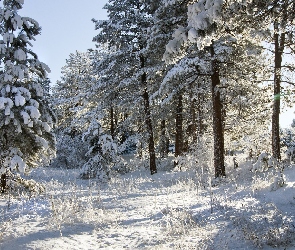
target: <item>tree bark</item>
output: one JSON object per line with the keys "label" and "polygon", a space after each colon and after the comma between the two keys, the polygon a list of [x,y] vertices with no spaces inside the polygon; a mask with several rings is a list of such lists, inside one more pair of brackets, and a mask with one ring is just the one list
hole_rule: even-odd
{"label": "tree bark", "polygon": [[275,52],[275,56],[274,61],[275,59],[274,78],[274,101],[273,105],[272,122],[272,151],[273,157],[277,159],[277,160],[281,160],[280,147],[280,135],[279,128],[280,128],[279,124],[280,108],[280,103],[281,81],[281,75],[282,59],[282,55],[284,50],[285,42],[285,33],[279,34],[277,24],[275,24],[275,29],[276,33],[274,34]]}
{"label": "tree bark", "polygon": [[222,109],[223,107],[221,99],[219,90],[218,89],[218,85],[220,85],[219,67],[217,59],[215,58],[215,54],[213,44],[210,47],[212,59],[212,65],[211,84],[213,111],[213,125],[214,147],[214,160],[215,178],[222,177],[226,176],[225,172],[224,155],[224,133],[223,124]]}
{"label": "tree bark", "polygon": [[[204,111],[202,110],[202,106],[204,102],[204,97],[202,93],[198,90],[196,106],[198,116],[197,114],[197,118],[196,133],[196,139],[199,140],[199,139],[204,133],[205,128],[204,123]],[[202,84],[198,83],[198,89],[200,89],[200,85]]]}
{"label": "tree bark", "polygon": [[[192,142],[195,142],[197,139],[197,130],[196,113],[196,103],[197,105],[196,97],[195,99],[191,90],[190,95],[190,112],[189,110],[190,116],[189,125],[187,131],[189,137],[192,138]],[[192,86],[191,87],[192,89]]]}
{"label": "tree bark", "polygon": [[176,125],[175,144],[175,157],[177,157],[181,155],[183,151],[183,109],[182,94],[179,94],[178,97],[178,101],[176,111]]}
{"label": "tree bark", "polygon": [[[147,128],[149,145],[150,166],[150,169],[151,175],[157,173],[156,161],[155,152],[154,142],[153,127],[151,117],[150,105],[149,100],[149,95],[147,91],[147,76],[145,71],[141,76],[141,83],[143,84],[144,88],[143,98],[144,102],[145,122]],[[140,54],[141,69],[145,68],[145,63],[144,56]]]}
{"label": "tree bark", "polygon": [[110,111],[110,131],[112,139],[114,140],[115,134],[115,129],[114,114],[114,110],[113,106],[111,106]]}
{"label": "tree bark", "polygon": [[7,176],[5,173],[1,175],[1,193],[4,193],[6,191],[7,185]]}
{"label": "tree bark", "polygon": [[166,122],[167,121],[163,120],[161,122],[161,138],[160,142],[161,158],[166,158],[168,156],[169,148],[169,140],[166,135]]}
{"label": "tree bark", "polygon": [[154,143],[154,139],[152,122],[151,118],[149,100],[149,96],[147,91],[145,88],[145,91],[143,95],[144,103],[145,117],[145,121],[147,128],[149,140],[149,147],[150,165],[150,169],[151,175],[157,173],[156,162],[155,152]]}

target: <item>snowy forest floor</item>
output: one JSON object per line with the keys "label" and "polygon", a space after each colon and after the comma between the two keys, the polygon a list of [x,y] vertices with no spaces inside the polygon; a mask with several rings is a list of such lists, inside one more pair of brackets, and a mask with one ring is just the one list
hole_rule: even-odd
{"label": "snowy forest floor", "polygon": [[35,169],[30,177],[45,184],[46,192],[36,197],[23,197],[14,198],[7,196],[0,198],[0,249],[7,250],[24,249],[182,249],[295,249],[295,166],[290,166],[284,169],[285,181],[284,186],[274,191],[270,191],[273,175],[271,171],[254,175],[250,170],[252,164],[240,164],[240,168],[227,167],[228,177],[212,187],[201,180],[196,173],[190,172],[160,171],[152,177],[147,170],[140,170],[113,178],[108,184],[101,184],[95,180],[82,180],[78,178],[79,171],[71,169],[43,168]]}

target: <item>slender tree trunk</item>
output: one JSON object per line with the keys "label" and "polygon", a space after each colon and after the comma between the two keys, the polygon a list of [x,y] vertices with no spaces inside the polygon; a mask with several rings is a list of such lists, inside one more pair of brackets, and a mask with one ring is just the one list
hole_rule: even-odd
{"label": "slender tree trunk", "polygon": [[182,94],[179,94],[178,97],[178,102],[176,110],[176,126],[175,145],[175,157],[177,157],[181,155],[183,151],[183,107],[182,98]]}
{"label": "slender tree trunk", "polygon": [[113,106],[111,106],[110,111],[110,134],[111,132],[112,139],[114,139],[115,133],[115,129],[114,114],[114,110]]}
{"label": "slender tree trunk", "polygon": [[279,118],[280,114],[280,103],[281,81],[281,75],[282,59],[282,55],[284,50],[285,42],[285,33],[279,34],[277,24],[275,24],[275,30],[277,31],[274,36],[275,50],[275,54],[274,83],[274,101],[273,105],[272,124],[272,151],[273,157],[279,160],[281,159],[280,148]]}
{"label": "slender tree trunk", "polygon": [[7,185],[7,176],[5,173],[1,175],[1,193],[4,193],[6,191]]}
{"label": "slender tree trunk", "polygon": [[213,114],[213,125],[214,147],[214,160],[215,178],[222,177],[226,176],[225,175],[224,152],[224,133],[223,129],[222,108],[223,108],[220,93],[217,88],[220,83],[219,68],[218,61],[214,58],[215,56],[213,44],[212,43],[211,48],[212,64],[212,72],[211,79],[212,87],[211,91],[212,91]]}
{"label": "slender tree trunk", "polygon": [[[188,127],[188,133],[189,137],[191,137],[193,142],[195,142],[197,139],[197,129],[196,112],[196,103],[197,105],[196,97],[195,99],[191,90],[190,95],[190,99],[191,103],[190,108],[190,123]],[[191,87],[192,89],[192,86]]]}
{"label": "slender tree trunk", "polygon": [[[204,104],[204,97],[200,91],[198,91],[196,105],[197,115],[197,119],[196,124],[197,122],[196,129],[197,130],[196,133],[197,139],[204,134],[205,127],[203,121],[204,123],[203,119],[204,113],[202,109],[202,105]],[[198,83],[198,89],[200,89],[200,83]]]}
{"label": "slender tree trunk", "polygon": [[154,143],[153,127],[152,124],[150,109],[149,100],[149,96],[147,91],[145,88],[145,91],[143,95],[144,102],[145,118],[145,122],[147,127],[149,139],[149,147],[150,165],[150,169],[151,175],[157,173],[156,162],[155,152]]}
{"label": "slender tree trunk", "polygon": [[[141,77],[141,81],[143,85],[145,87],[143,95],[144,104],[145,120],[146,125],[148,134],[149,147],[150,165],[150,169],[151,175],[157,173],[156,160],[154,142],[153,127],[151,117],[150,105],[149,100],[149,95],[147,91],[147,77],[146,72],[144,72]],[[140,58],[141,66],[142,70],[145,66],[145,61],[143,55],[141,55]]]}
{"label": "slender tree trunk", "polygon": [[161,153],[161,157],[164,158],[168,156],[169,148],[169,141],[167,137],[166,136],[166,122],[167,121],[163,120],[161,122],[161,139],[160,143],[161,143],[160,147]]}

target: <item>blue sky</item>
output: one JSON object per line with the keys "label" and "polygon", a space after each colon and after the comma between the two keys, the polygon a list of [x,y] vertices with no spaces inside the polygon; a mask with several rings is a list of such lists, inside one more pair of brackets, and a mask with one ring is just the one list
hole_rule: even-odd
{"label": "blue sky", "polygon": [[48,65],[51,70],[49,77],[53,83],[60,79],[61,73],[60,75],[61,68],[65,65],[65,61],[69,56],[69,54],[77,51],[85,51],[89,48],[95,48],[95,44],[91,39],[98,33],[95,30],[94,23],[90,20],[94,18],[99,20],[103,20],[107,19],[107,12],[102,8],[107,2],[107,0],[86,0],[82,1],[74,0],[25,0],[20,15],[30,17],[38,21],[42,29],[41,35],[36,36],[36,40],[33,44],[33,51],[38,55],[40,60]]}

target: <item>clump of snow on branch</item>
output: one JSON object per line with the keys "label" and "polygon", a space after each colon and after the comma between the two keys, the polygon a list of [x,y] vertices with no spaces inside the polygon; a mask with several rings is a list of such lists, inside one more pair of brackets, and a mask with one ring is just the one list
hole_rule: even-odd
{"label": "clump of snow on branch", "polygon": [[221,15],[221,10],[223,2],[223,0],[202,0],[192,4],[188,5],[188,27],[192,27],[191,28],[190,30],[191,36],[195,36],[198,30],[204,30],[208,29],[210,25],[211,25],[215,22],[219,22]]}
{"label": "clump of snow on branch", "polygon": [[204,31],[207,32],[212,25],[221,21],[221,15],[223,0],[201,0],[197,2],[188,5],[188,17],[187,21],[188,23],[187,27],[180,27],[176,29],[173,35],[173,39],[166,45],[166,50],[164,55],[163,60],[167,62],[175,62],[176,58],[173,59],[179,51],[182,46],[189,42],[192,43],[197,43],[199,50],[211,44],[211,42],[214,37],[214,32],[211,32],[212,34],[207,33],[205,37],[199,34],[200,31]]}
{"label": "clump of snow on branch", "polygon": [[25,52],[21,49],[19,49],[15,51],[14,54],[14,58],[19,61],[25,61],[27,57]]}
{"label": "clump of snow on branch", "polygon": [[27,167],[25,161],[24,161],[22,152],[19,149],[15,148],[11,148],[9,153],[7,157],[6,157],[3,165],[6,167],[6,168],[1,168],[0,169],[0,174],[2,174],[6,172],[6,170],[7,167],[8,168],[12,171],[17,170],[22,173],[24,173]]}

